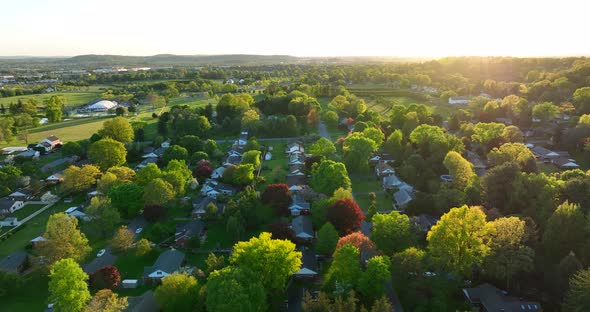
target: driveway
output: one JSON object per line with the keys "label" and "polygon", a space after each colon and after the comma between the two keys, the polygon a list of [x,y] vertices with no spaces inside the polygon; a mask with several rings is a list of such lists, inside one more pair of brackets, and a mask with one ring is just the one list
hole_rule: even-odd
{"label": "driveway", "polygon": [[91,274],[97,270],[103,267],[111,265],[114,265],[117,259],[117,256],[112,254],[110,248],[111,247],[105,247],[106,250],[105,254],[99,257],[95,257],[92,261],[82,267],[84,271],[88,274]]}
{"label": "driveway", "polygon": [[331,141],[332,140],[330,135],[327,129],[327,128],[326,124],[322,121],[321,120],[318,124],[318,129],[320,136],[326,138]]}

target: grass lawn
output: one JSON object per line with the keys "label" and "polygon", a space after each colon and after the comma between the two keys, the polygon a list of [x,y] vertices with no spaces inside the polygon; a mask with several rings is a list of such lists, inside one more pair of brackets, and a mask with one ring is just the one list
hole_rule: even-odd
{"label": "grass lawn", "polygon": [[349,175],[352,183],[352,190],[354,193],[377,192],[383,190],[380,182],[376,179],[375,175],[371,174],[365,175]]}
{"label": "grass lawn", "polygon": [[131,250],[123,254],[119,254],[115,265],[118,269],[121,275],[121,280],[126,279],[141,279],[143,272],[145,266],[152,266],[155,262],[159,255],[162,250],[155,248],[143,256],[139,257],[135,255],[134,250]]}
{"label": "grass lawn", "polygon": [[79,198],[71,204],[62,203],[58,203],[29,221],[22,227],[6,239],[7,240],[0,241],[0,258],[8,255],[13,252],[24,249],[28,245],[30,240],[40,235],[44,232],[48,218],[51,214],[65,211],[67,208],[78,205],[84,201]]}
{"label": "grass lawn", "polygon": [[28,280],[26,287],[18,294],[1,298],[0,311],[22,312],[35,311],[43,311],[47,306],[47,300],[49,296],[48,287],[49,277],[41,270],[37,270],[26,277]]}
{"label": "grass lawn", "polygon": [[206,271],[206,265],[205,260],[207,259],[208,255],[209,254],[201,253],[196,253],[186,252],[186,259],[188,264],[204,271]]}
{"label": "grass lawn", "polygon": [[[106,118],[94,118],[82,118],[45,125],[33,129],[29,129],[28,139],[29,143],[38,142],[51,135],[57,135],[63,142],[76,141],[87,139],[101,128]],[[26,145],[24,140],[17,139],[9,144],[3,143],[0,146],[11,146]]]}
{"label": "grass lawn", "polygon": [[[376,195],[377,201],[377,210],[380,211],[392,210],[393,209],[392,202],[392,198],[384,194],[378,194]],[[363,194],[359,195],[355,195],[355,199],[360,208],[365,211],[367,210],[370,204],[368,194]]]}
{"label": "grass lawn", "polygon": [[0,98],[0,104],[4,104],[7,108],[9,104],[14,103],[16,104],[19,99],[21,99],[25,102],[29,99],[33,98],[37,100],[39,106],[44,106],[44,100],[45,100],[55,95],[64,97],[66,106],[72,106],[88,104],[90,102],[99,99],[102,92],[97,89],[92,90],[73,92],[63,92],[49,93],[30,95],[18,96],[12,97]]}
{"label": "grass lawn", "polygon": [[224,222],[220,222],[216,223],[209,223],[207,226],[208,232],[206,241],[202,244],[201,249],[206,250],[216,249],[217,247],[222,248],[230,248],[234,245],[234,241],[229,232],[227,232],[226,227]]}
{"label": "grass lawn", "polygon": [[34,212],[45,206],[46,205],[40,204],[29,204],[24,206],[24,207],[10,215],[11,217],[15,217],[19,220],[21,220],[28,216]]}

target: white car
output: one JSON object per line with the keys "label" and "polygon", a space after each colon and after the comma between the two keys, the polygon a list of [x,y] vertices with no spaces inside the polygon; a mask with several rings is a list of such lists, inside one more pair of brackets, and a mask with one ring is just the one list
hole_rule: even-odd
{"label": "white car", "polygon": [[97,254],[97,257],[99,257],[103,256],[106,252],[106,251],[105,249],[101,249]]}
{"label": "white car", "polygon": [[143,229],[140,227],[141,228],[137,228],[135,232],[135,234],[140,234]]}

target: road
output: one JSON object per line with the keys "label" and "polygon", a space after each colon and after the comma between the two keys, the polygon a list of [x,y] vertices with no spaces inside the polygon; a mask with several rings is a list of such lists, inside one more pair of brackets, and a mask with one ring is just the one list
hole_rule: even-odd
{"label": "road", "polygon": [[322,121],[321,120],[318,124],[318,129],[320,136],[321,136],[330,140],[330,141],[332,140],[330,135],[327,129],[327,128],[326,124]]}
{"label": "road", "polygon": [[[299,139],[299,137],[286,137],[284,138],[257,138],[257,141],[261,142],[268,141],[277,141],[292,140]],[[235,139],[226,139],[224,140],[214,140],[218,143],[220,143],[233,142],[237,140]]]}

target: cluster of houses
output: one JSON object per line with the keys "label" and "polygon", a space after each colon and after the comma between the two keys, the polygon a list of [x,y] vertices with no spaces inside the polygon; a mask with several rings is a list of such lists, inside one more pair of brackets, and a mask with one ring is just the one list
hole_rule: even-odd
{"label": "cluster of houses", "polygon": [[370,164],[374,165],[376,178],[382,182],[382,186],[384,191],[393,193],[394,202],[393,203],[393,209],[401,211],[405,210],[410,202],[416,198],[414,188],[410,185],[399,178],[395,173],[395,169],[389,164],[393,162],[393,158],[389,155],[385,154],[376,155],[370,159]]}
{"label": "cluster of houses", "polygon": [[171,144],[169,140],[167,140],[161,143],[160,147],[156,148],[150,147],[145,147],[143,151],[144,151],[144,155],[142,155],[142,160],[139,164],[134,167],[134,170],[137,171],[145,167],[149,164],[152,163],[156,164],[163,155],[165,150],[170,147]]}
{"label": "cluster of houses", "polygon": [[558,169],[563,170],[567,170],[576,169],[580,168],[580,167],[567,151],[552,151],[543,147],[539,146],[535,146],[532,144],[527,144],[527,146],[531,151],[538,161],[541,161],[546,164],[551,164],[555,165]]}

